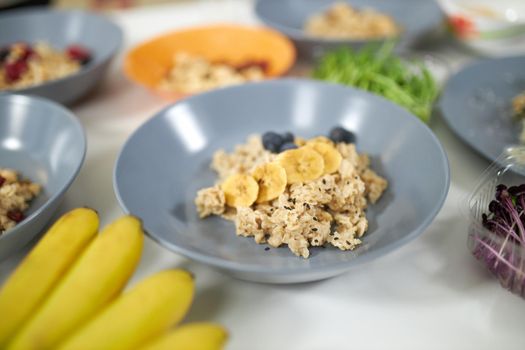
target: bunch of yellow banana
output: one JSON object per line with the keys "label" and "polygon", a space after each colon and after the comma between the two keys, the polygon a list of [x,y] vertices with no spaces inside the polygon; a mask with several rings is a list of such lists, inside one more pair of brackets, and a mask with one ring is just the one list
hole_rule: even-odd
{"label": "bunch of yellow banana", "polygon": [[277,198],[285,191],[287,184],[292,184],[312,181],[326,174],[331,174],[338,170],[342,160],[342,156],[336,148],[332,141],[325,137],[321,136],[307,141],[301,141],[301,147],[281,152],[274,162],[267,163],[255,168],[252,174],[235,174],[230,176],[220,185],[225,195],[226,204],[231,207],[247,207],[255,203],[267,202]]}
{"label": "bunch of yellow banana", "polygon": [[143,244],[143,233],[140,221],[132,216],[123,216],[104,228],[98,236],[99,219],[95,210],[79,208],[66,213],[54,224],[0,289],[0,348],[12,350],[49,349],[147,349],[151,350],[176,349],[214,350],[221,349],[226,339],[226,333],[222,327],[214,324],[190,324],[170,330],[175,325],[181,321],[189,309],[194,295],[194,282],[191,274],[182,270],[166,270],[153,275],[140,282],[128,291],[121,293],[140,260]]}

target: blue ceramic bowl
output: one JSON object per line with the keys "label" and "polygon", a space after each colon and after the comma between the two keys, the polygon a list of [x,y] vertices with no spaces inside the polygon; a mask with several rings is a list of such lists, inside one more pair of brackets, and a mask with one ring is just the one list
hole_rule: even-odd
{"label": "blue ceramic bowl", "polygon": [[50,219],[60,203],[66,191],[75,178],[83,162],[86,150],[86,140],[82,126],[73,114],[58,104],[41,98],[18,95],[2,95],[0,99],[0,167],[16,169],[25,178],[42,185],[42,191],[32,202],[24,220],[16,226],[0,235],[0,261],[21,248],[38,235]]}
{"label": "blue ceramic bowl", "polygon": [[[255,13],[264,23],[283,33],[292,39],[296,45],[300,55],[309,58],[316,58],[326,51],[342,46],[360,47],[367,43],[384,41],[382,40],[365,40],[331,39],[320,38],[311,36],[303,31],[303,27],[308,18],[314,14],[324,11],[337,1],[333,0],[256,0]],[[401,45],[406,46],[414,45],[428,35],[442,26],[444,19],[442,11],[438,5],[432,0],[348,0],[349,5],[358,9],[371,8],[391,16],[402,28],[402,32],[399,38]]]}
{"label": "blue ceramic bowl", "polygon": [[[257,83],[221,89],[182,100],[159,112],[138,129],[125,144],[117,160],[114,175],[114,186],[119,201],[124,210],[141,218],[149,235],[169,249],[247,280],[275,283],[291,283],[317,280],[337,275],[359,264],[381,256],[403,245],[423,232],[441,208],[448,191],[449,173],[447,158],[439,142],[429,128],[404,109],[378,96],[360,90],[315,81],[289,79]],[[256,244],[252,238],[236,237],[233,223],[216,217],[199,220],[193,200],[199,188],[212,186],[217,176],[208,168],[212,155],[219,148],[231,149],[252,133],[292,131],[297,136],[310,137],[325,134],[336,124],[355,132],[358,151],[370,154],[372,168],[389,180],[389,187],[381,199],[367,210],[370,226],[362,245],[353,251],[342,251],[335,248],[312,248],[310,258],[306,259],[295,256],[285,247],[265,251],[266,246]]]}
{"label": "blue ceramic bowl", "polygon": [[449,78],[441,94],[439,102],[439,108],[445,121],[454,133],[467,144],[484,157],[494,162],[507,147],[520,144],[521,122],[513,117],[512,101],[515,96],[525,91],[525,56],[511,57],[481,60],[473,63],[464,68]]}
{"label": "blue ceramic bowl", "polygon": [[88,94],[103,78],[108,69],[110,62],[121,46],[123,35],[120,28],[104,17],[86,12],[78,11],[63,11],[36,8],[32,9],[14,10],[0,14],[0,47],[21,41],[30,43],[45,42],[57,49],[62,49],[71,44],[79,44],[89,49],[94,58],[78,72],[69,76],[27,88],[11,91],[0,91],[0,94],[10,92],[42,96],[63,104],[69,104]]}

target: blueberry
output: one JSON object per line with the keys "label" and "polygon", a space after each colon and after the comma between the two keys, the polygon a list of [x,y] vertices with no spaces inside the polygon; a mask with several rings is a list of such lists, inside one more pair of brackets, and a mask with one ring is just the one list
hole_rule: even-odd
{"label": "blueberry", "polygon": [[281,135],[282,137],[283,143],[293,143],[295,138],[294,135],[290,132],[286,132]]}
{"label": "blueberry", "polygon": [[280,148],[280,152],[282,152],[284,151],[298,148],[298,146],[292,142],[285,142],[287,143],[283,143]]}
{"label": "blueberry", "polygon": [[273,153],[278,153],[278,152],[280,148],[283,143],[282,137],[278,134],[274,132],[265,132],[267,133],[263,134],[262,139],[263,147],[267,150]]}
{"label": "blueberry", "polygon": [[355,137],[353,133],[341,127],[335,127],[329,132],[329,137],[333,142],[338,143],[342,142],[345,143],[354,143],[355,141]]}

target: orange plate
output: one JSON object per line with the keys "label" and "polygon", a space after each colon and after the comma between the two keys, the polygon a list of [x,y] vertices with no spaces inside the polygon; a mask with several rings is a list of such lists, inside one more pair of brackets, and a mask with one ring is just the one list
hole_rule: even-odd
{"label": "orange plate", "polygon": [[215,25],[210,26],[186,29],[169,33],[153,39],[132,49],[126,56],[124,62],[124,73],[129,79],[154,91],[158,94],[169,99],[175,99],[185,96],[181,93],[161,91],[157,86],[166,73],[172,63],[173,55],[178,52],[185,52],[203,57],[211,61],[222,61],[234,64],[239,64],[248,60],[262,60],[269,63],[267,77],[275,77],[285,74],[293,64],[295,60],[295,49],[292,43],[286,37],[275,31],[266,28],[235,25]]}

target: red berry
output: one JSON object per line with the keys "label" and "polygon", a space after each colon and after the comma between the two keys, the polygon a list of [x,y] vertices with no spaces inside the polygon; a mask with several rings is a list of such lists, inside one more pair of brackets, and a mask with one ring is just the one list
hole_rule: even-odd
{"label": "red berry", "polygon": [[91,58],[91,54],[90,54],[89,50],[82,46],[78,45],[71,45],[67,48],[66,52],[71,59],[79,61],[83,65],[89,62]]}
{"label": "red berry", "polygon": [[27,62],[25,61],[19,61],[21,60],[14,62],[6,64],[4,68],[5,70],[5,76],[7,81],[10,82],[14,82],[21,78],[22,74],[26,72],[28,68]]}
{"label": "red berry", "polygon": [[258,68],[265,72],[268,70],[268,62],[263,60],[249,60],[247,61],[242,63],[236,66],[237,70],[239,71],[251,68]]}
{"label": "red berry", "polygon": [[31,57],[36,54],[35,52],[30,46],[26,45],[25,45],[21,54],[19,58],[19,60],[24,61],[28,60]]}
{"label": "red berry", "polygon": [[458,37],[463,38],[471,38],[477,36],[477,31],[474,23],[469,18],[457,15],[459,16],[453,16],[449,17],[448,21],[451,28],[453,32],[457,34]]}
{"label": "red berry", "polygon": [[27,61],[27,60],[37,54],[35,52],[31,47],[27,46],[22,54],[19,59],[22,61]]}
{"label": "red berry", "polygon": [[17,223],[21,222],[24,218],[24,214],[19,210],[12,210],[7,212],[7,217]]}

